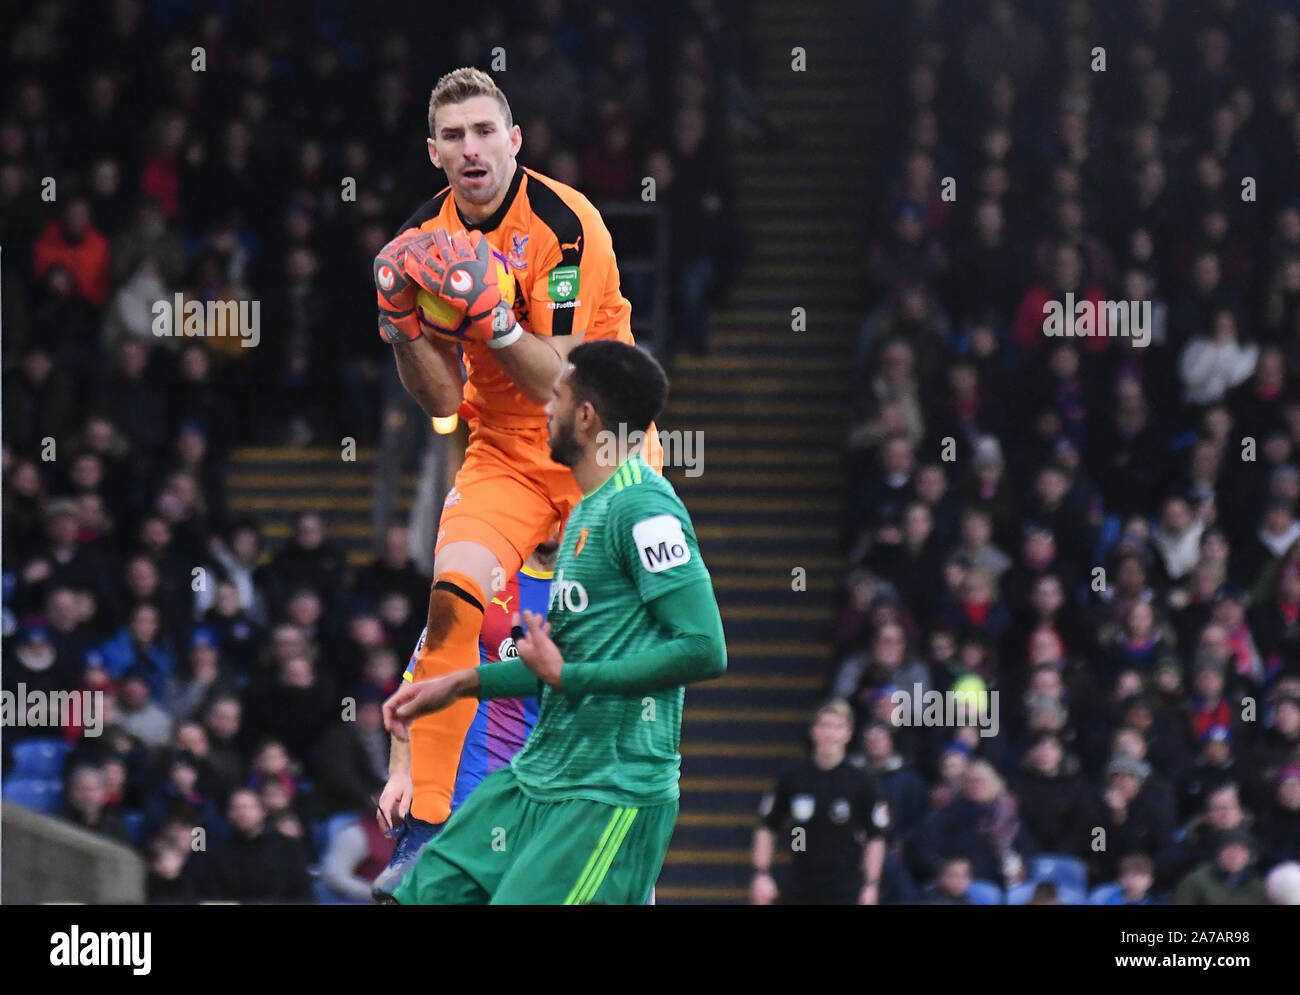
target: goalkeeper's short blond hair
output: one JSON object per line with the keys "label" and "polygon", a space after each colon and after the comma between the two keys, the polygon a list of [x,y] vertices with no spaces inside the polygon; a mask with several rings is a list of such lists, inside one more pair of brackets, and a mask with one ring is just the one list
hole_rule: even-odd
{"label": "goalkeeper's short blond hair", "polygon": [[461,67],[441,77],[431,92],[428,111],[428,123],[430,136],[436,139],[435,126],[435,116],[438,109],[444,106],[460,103],[477,96],[489,96],[497,101],[503,113],[507,129],[513,127],[513,116],[507,99],[502,91],[487,73],[473,67]]}

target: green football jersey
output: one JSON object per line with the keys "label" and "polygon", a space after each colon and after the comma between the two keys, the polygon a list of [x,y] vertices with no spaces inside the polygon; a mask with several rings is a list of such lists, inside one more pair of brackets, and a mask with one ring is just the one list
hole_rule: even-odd
{"label": "green football jersey", "polygon": [[[638,454],[628,458],[603,484],[582,499],[568,517],[552,580],[548,613],[552,637],[569,667],[588,661],[611,660],[651,649],[665,637],[645,604],[681,586],[710,577],[701,559],[689,515],[669,482],[647,466]],[[654,693],[638,694],[590,693],[573,699],[546,686],[541,693],[538,722],[511,765],[525,792],[539,800],[583,798],[620,806],[656,805],[679,798],[679,748],[684,686]]]}

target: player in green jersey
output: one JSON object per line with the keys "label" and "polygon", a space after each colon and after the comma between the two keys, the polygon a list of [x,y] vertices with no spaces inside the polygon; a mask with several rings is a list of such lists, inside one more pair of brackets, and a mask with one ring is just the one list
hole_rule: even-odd
{"label": "player in green jersey", "polygon": [[662,866],[677,815],[680,729],[685,684],[722,675],[726,666],[725,640],[710,577],[702,561],[689,515],[671,485],[648,467],[636,450],[621,462],[607,458],[609,440],[644,432],[662,411],[668,385],[655,359],[633,346],[605,339],[573,349],[547,406],[551,457],[571,469],[585,496],[568,517],[553,579],[547,622],[527,612],[518,657],[403,686],[384,705],[385,724],[398,739],[406,739],[411,721],[464,697],[499,698],[541,694],[538,720],[530,738],[508,766],[488,776],[427,847],[394,896],[399,904],[643,904]]}

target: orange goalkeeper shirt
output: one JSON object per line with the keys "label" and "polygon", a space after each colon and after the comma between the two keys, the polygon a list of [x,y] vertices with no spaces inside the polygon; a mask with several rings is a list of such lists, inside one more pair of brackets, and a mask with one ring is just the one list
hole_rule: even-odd
{"label": "orange goalkeeper shirt", "polygon": [[[400,229],[482,230],[491,246],[506,259],[516,282],[514,312],[525,331],[554,336],[586,333],[585,341],[610,338],[634,344],[630,328],[631,304],[623,296],[611,236],[598,211],[584,195],[571,187],[522,166],[516,168],[504,201],[492,215],[479,223],[463,219],[448,186],[410,216]],[[490,425],[503,428],[545,427],[544,405],[530,401],[499,366],[491,348],[481,341],[464,344],[464,358],[468,376],[464,397],[473,416]]]}

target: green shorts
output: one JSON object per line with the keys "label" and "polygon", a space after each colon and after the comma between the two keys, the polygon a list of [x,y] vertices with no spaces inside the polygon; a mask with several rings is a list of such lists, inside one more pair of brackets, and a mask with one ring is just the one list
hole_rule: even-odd
{"label": "green shorts", "polygon": [[646,904],[660,871],[677,818],[677,801],[646,807],[622,807],[581,799],[544,802],[529,800],[508,766],[489,775],[450,818],[439,835],[429,842],[393,897],[402,905],[524,904]]}

